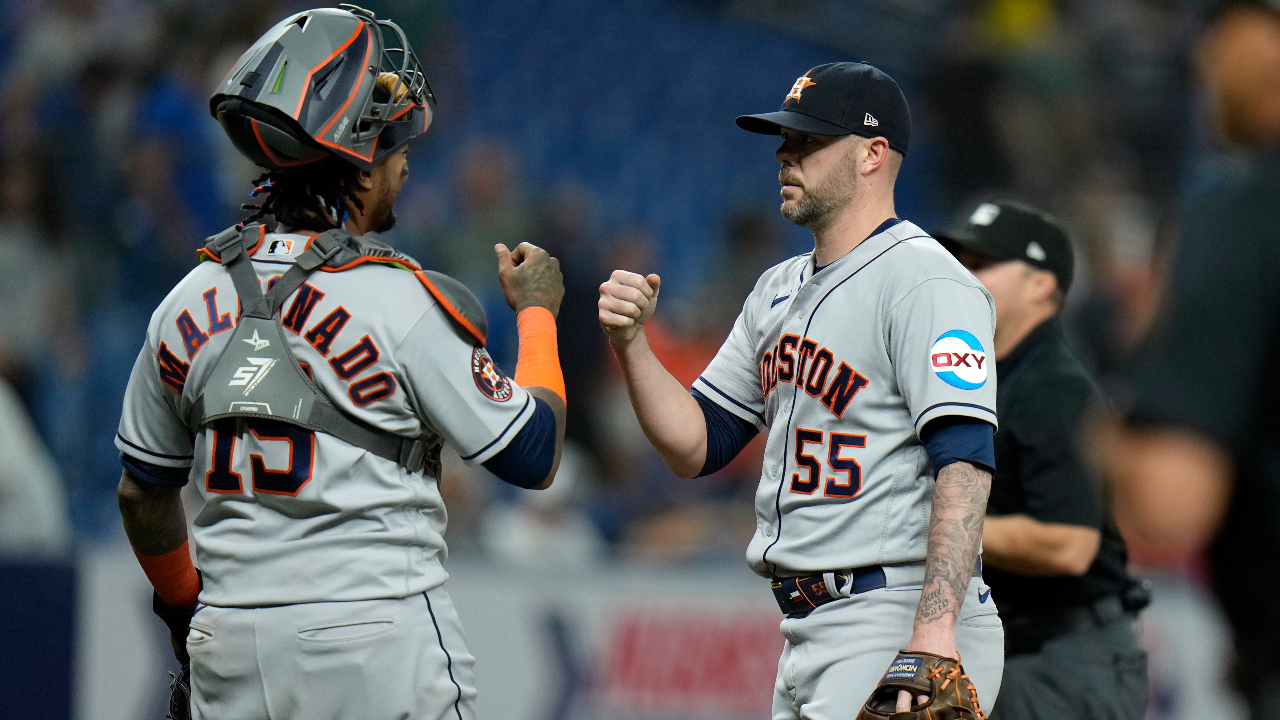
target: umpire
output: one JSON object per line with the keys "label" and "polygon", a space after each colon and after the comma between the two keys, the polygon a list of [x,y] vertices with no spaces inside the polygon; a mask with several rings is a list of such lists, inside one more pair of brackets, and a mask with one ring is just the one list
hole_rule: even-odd
{"label": "umpire", "polygon": [[997,321],[994,339],[1000,427],[994,438],[996,466],[983,537],[984,575],[998,601],[1006,633],[1006,663],[1000,697],[992,712],[992,720],[1140,720],[1146,698],[1146,657],[1135,639],[1131,621],[1148,600],[1144,588],[1126,575],[1127,551],[1099,484],[1086,469],[1076,443],[1081,418],[1096,390],[1093,380],[1067,345],[1058,316],[1072,279],[1073,261],[1070,239],[1054,219],[1038,209],[1011,199],[980,204],[961,228],[936,235],[989,290],[996,303]]}

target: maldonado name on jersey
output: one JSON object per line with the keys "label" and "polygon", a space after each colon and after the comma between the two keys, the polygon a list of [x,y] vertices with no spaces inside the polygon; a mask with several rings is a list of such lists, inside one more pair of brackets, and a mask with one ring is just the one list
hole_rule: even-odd
{"label": "maldonado name on jersey", "polygon": [[[207,387],[223,349],[234,363],[220,381],[246,412],[257,402],[267,413],[264,391],[287,368],[283,345],[302,371],[339,410],[381,430],[407,437],[438,437],[456,449],[463,462],[480,465],[502,451],[534,414],[534,400],[497,367],[474,334],[464,328],[417,273],[375,262],[313,275],[282,306],[279,333],[232,338],[242,322],[233,280],[219,263],[205,261],[191,271],[154,313],[126,391],[116,443],[121,452],[153,465],[184,470],[205,499],[192,531],[198,565],[203,573],[202,603],[238,607],[412,596],[444,583],[445,511],[434,469],[414,474],[399,464],[330,435],[266,418],[248,417],[218,420],[194,434],[187,423],[199,388]],[[264,290],[307,248],[306,236],[265,235],[250,260]]]}

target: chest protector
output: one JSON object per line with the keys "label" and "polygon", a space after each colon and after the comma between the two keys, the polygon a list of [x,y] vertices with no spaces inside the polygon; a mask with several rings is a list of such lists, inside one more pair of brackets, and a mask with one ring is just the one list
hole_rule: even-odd
{"label": "chest protector", "polygon": [[[205,241],[205,254],[221,262],[232,278],[244,312],[203,386],[196,389],[196,399],[188,419],[193,432],[224,418],[251,418],[270,419],[327,434],[396,463],[412,473],[430,470],[439,478],[441,439],[435,432],[411,439],[376,427],[347,414],[326,397],[301,368],[285,342],[280,317],[281,305],[321,266],[344,270],[364,262],[389,262],[406,267],[415,267],[411,260],[382,243],[335,228],[316,236],[282,277],[264,294],[249,256],[262,234],[261,226],[252,223],[241,230],[233,227]],[[438,273],[422,271],[426,287],[442,302],[448,302],[483,334],[488,328],[480,304],[461,283]]]}

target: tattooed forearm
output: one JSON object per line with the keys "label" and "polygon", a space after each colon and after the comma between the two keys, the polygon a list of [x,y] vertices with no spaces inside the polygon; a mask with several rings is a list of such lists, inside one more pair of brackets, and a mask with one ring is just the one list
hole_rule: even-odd
{"label": "tattooed forearm", "polygon": [[940,617],[947,612],[949,599],[942,591],[941,588],[936,588],[928,592],[923,592],[918,605],[918,613],[917,617],[935,618]]}
{"label": "tattooed forearm", "polygon": [[964,461],[950,463],[938,473],[933,499],[929,530],[924,585],[915,620],[916,631],[920,632],[926,624],[942,623],[949,628],[956,622],[973,572],[982,532],[982,527],[991,481],[991,474]]}

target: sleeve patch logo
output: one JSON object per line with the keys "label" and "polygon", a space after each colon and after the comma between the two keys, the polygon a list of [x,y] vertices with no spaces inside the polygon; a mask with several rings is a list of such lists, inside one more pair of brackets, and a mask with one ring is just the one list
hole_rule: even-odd
{"label": "sleeve patch logo", "polygon": [[472,372],[477,388],[489,399],[499,402],[505,402],[513,396],[513,387],[510,381],[496,365],[484,347],[476,347],[473,352],[472,363]]}
{"label": "sleeve patch logo", "polygon": [[914,658],[900,658],[889,668],[884,677],[882,682],[887,681],[909,681],[915,678],[920,668],[922,662],[921,658],[916,657]]}
{"label": "sleeve patch logo", "polygon": [[946,383],[960,389],[971,390],[982,387],[987,379],[989,366],[986,352],[975,336],[965,330],[953,330],[942,334],[935,341],[930,351],[930,360],[933,372]]}

